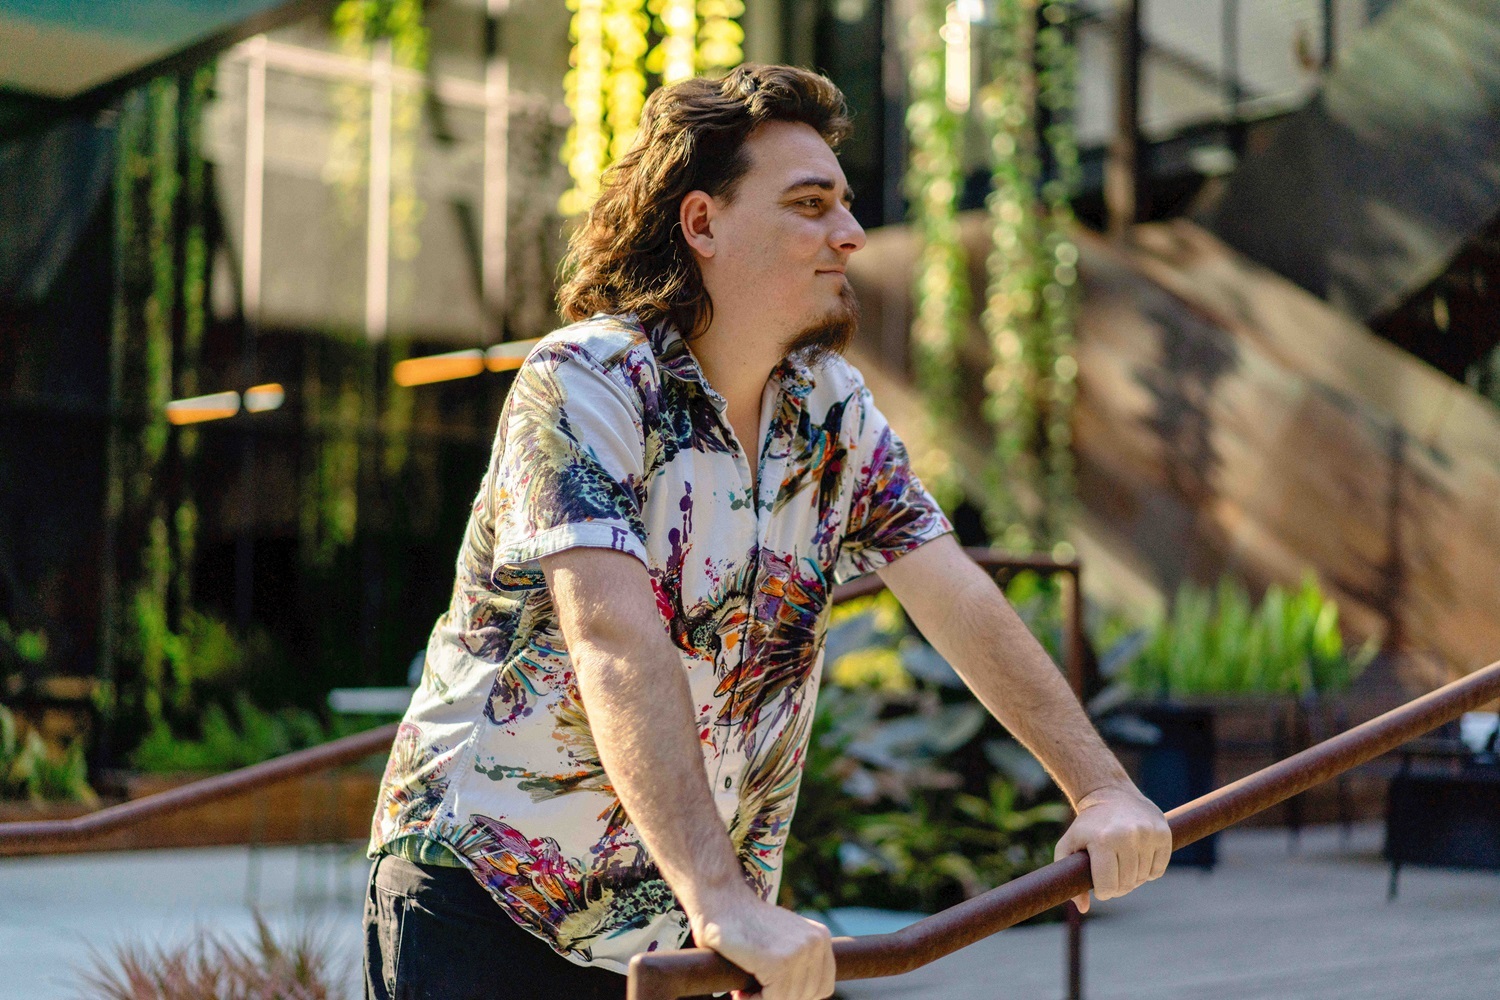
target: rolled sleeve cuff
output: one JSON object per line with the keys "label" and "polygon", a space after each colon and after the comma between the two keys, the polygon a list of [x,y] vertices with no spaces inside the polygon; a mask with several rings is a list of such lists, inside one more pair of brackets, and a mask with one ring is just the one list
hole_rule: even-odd
{"label": "rolled sleeve cuff", "polygon": [[905,536],[896,546],[870,547],[841,551],[834,568],[833,577],[835,584],[844,584],[885,567],[901,556],[920,547],[928,542],[953,532],[953,527],[944,514],[938,513],[919,532]]}
{"label": "rolled sleeve cuff", "polygon": [[630,554],[649,567],[646,547],[640,536],[623,521],[591,521],[559,525],[535,534],[495,551],[493,581],[501,591],[516,592],[536,589],[546,585],[539,559],[572,548],[601,548]]}

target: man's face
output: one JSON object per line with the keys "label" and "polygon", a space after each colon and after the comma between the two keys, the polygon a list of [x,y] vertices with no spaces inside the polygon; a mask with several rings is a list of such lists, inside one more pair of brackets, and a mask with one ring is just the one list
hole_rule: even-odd
{"label": "man's face", "polygon": [[852,196],[835,154],[813,127],[801,123],[773,121],[758,127],[745,142],[750,166],[736,187],[732,202],[716,201],[712,223],[713,254],[699,261],[717,318],[754,317],[756,326],[778,337],[783,355],[805,350],[808,356],[843,349],[856,331],[858,303],[843,271],[850,255],[865,245],[865,233],[850,211]]}

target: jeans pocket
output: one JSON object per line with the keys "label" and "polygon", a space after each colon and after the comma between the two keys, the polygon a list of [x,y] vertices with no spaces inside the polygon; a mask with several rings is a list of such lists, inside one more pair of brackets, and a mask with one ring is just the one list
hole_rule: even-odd
{"label": "jeans pocket", "polygon": [[397,983],[404,924],[409,902],[405,896],[376,885],[373,889],[374,914],[380,963],[379,968],[379,981],[383,984],[386,998],[393,1000],[398,996],[398,989],[405,984]]}

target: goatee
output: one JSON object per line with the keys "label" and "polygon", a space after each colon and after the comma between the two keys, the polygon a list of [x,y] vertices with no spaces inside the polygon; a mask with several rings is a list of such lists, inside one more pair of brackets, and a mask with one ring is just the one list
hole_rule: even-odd
{"label": "goatee", "polygon": [[858,300],[846,278],[839,294],[840,302],[831,311],[793,337],[784,347],[783,356],[787,358],[795,357],[805,364],[811,366],[831,355],[842,354],[851,342],[857,330],[860,312]]}

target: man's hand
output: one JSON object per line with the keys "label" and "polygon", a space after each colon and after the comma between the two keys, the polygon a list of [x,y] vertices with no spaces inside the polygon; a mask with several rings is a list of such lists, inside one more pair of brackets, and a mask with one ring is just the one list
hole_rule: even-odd
{"label": "man's hand", "polygon": [[767,1000],[822,1000],[832,995],[835,985],[835,967],[829,931],[826,926],[769,903],[747,890],[732,901],[709,912],[689,914],[695,942],[716,952],[754,976],[762,988],[756,995],[735,991],[735,1000],[757,997]]}
{"label": "man's hand", "polygon": [[[1123,896],[1147,881],[1160,878],[1167,868],[1172,851],[1172,834],[1161,810],[1130,784],[1105,786],[1086,795],[1076,803],[1077,816],[1056,846],[1054,861],[1085,849],[1089,854],[1094,896],[1100,900]],[[1087,912],[1090,903],[1089,892],[1073,899],[1080,912]]]}
{"label": "man's hand", "polygon": [[[927,543],[891,562],[879,572],[920,630],[994,716],[1043,764],[1075,806],[1077,817],[1056,847],[1056,859],[1086,848],[1089,852],[1095,896],[1101,900],[1119,896],[1164,873],[1171,855],[1171,833],[1160,810],[1139,793],[1096,730],[1056,666],[1014,612],[993,580],[964,553],[951,535]],[[1089,909],[1088,893],[1075,900],[1081,912]]]}

